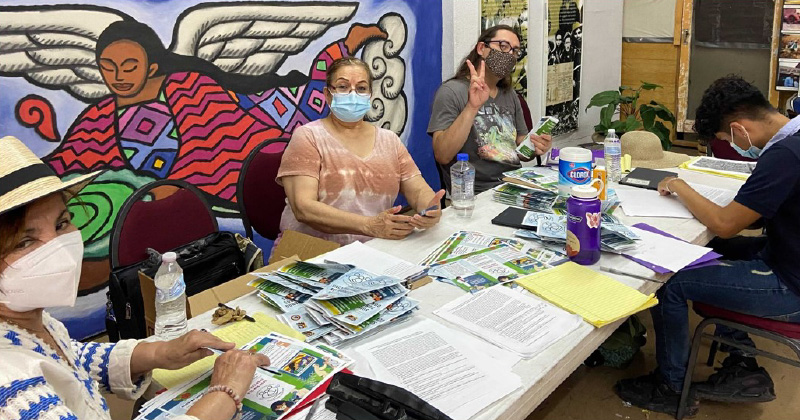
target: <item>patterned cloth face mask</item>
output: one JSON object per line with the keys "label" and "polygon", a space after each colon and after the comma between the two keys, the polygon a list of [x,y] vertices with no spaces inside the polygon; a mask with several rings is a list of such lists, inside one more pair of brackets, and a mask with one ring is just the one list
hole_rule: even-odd
{"label": "patterned cloth face mask", "polygon": [[517,60],[513,54],[490,48],[489,55],[485,58],[486,65],[493,74],[499,78],[502,79],[511,74],[517,62]]}

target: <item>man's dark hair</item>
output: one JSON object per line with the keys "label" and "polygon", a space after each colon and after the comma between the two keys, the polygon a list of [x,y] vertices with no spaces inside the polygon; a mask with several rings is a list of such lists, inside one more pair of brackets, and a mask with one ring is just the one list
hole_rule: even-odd
{"label": "man's dark hair", "polygon": [[696,111],[694,129],[703,140],[709,140],[715,138],[717,132],[726,131],[731,122],[740,118],[746,118],[755,120],[764,118],[766,115],[777,111],[768,101],[758,88],[737,75],[728,75],[713,82],[706,90]]}

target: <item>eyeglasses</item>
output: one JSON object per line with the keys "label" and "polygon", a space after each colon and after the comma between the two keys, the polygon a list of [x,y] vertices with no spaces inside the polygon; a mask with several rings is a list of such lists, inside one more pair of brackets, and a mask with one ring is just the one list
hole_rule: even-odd
{"label": "eyeglasses", "polygon": [[484,42],[487,46],[492,43],[498,43],[500,50],[505,53],[511,53],[518,59],[525,55],[525,50],[520,47],[513,48],[509,42],[502,40],[492,40]]}
{"label": "eyeglasses", "polygon": [[348,94],[353,91],[355,91],[357,95],[366,97],[371,96],[371,91],[370,87],[362,85],[352,88],[350,85],[342,83],[337,85],[328,85],[328,89],[334,93],[343,94]]}

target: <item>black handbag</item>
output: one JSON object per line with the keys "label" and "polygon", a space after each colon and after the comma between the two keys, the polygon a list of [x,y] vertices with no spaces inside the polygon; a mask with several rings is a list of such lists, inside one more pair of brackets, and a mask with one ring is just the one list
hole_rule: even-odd
{"label": "black handbag", "polygon": [[[247,269],[244,256],[234,235],[229,232],[216,232],[171,251],[178,253],[177,261],[183,270],[187,296],[193,295],[233,279],[246,273]],[[148,250],[149,258],[138,263],[115,269],[110,273],[106,325],[110,341],[132,338],[139,339],[147,337],[144,315],[144,306],[141,293],[138,272],[142,271],[153,279],[160,265],[161,255],[153,250]]]}
{"label": "black handbag", "polygon": [[443,413],[414,394],[400,387],[342,372],[333,375],[326,392],[330,396],[325,405],[328,410],[337,413],[337,420],[452,420]]}

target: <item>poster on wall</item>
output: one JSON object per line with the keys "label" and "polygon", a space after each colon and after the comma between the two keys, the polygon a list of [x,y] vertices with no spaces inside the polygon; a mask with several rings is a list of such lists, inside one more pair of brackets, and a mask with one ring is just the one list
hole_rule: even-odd
{"label": "poster on wall", "polygon": [[[272,139],[290,139],[296,127],[329,115],[324,95],[326,69],[337,57],[357,56],[369,64],[374,78],[368,121],[396,133],[405,144],[430,186],[437,190],[439,182],[426,129],[433,95],[441,80],[441,60],[441,55],[429,53],[441,49],[441,3],[424,0],[296,1],[108,0],[73,0],[69,5],[39,0],[3,0],[0,11],[0,93],[0,124],[4,134],[18,137],[60,177],[69,178],[97,170],[105,171],[70,206],[86,248],[76,307],[56,309],[51,313],[64,322],[73,338],[80,339],[104,331],[111,229],[124,202],[135,190],[152,181],[166,179],[186,181],[199,189],[217,217],[220,230],[245,233],[236,198],[237,180],[245,159],[260,143]],[[256,242],[268,256],[273,242],[256,235]]]}
{"label": "poster on wall", "polygon": [[800,60],[780,59],[778,65],[778,71],[776,87],[777,90],[799,91],[800,85]]}
{"label": "poster on wall", "polygon": [[574,131],[578,126],[582,45],[582,6],[583,0],[548,0],[548,55],[546,105],[546,114],[558,118],[560,122],[554,130],[552,134],[562,134]]}
{"label": "poster on wall", "polygon": [[[523,51],[527,51],[528,28],[528,0],[482,0],[481,17],[482,30],[498,25],[506,25],[515,29],[520,36],[521,48]],[[511,78],[514,82],[514,89],[524,97],[527,97],[527,77],[526,73],[527,63],[527,55],[524,55],[518,60]]]}
{"label": "poster on wall", "polygon": [[782,23],[781,30],[782,33],[800,33],[800,5],[793,6],[784,6],[783,11]]}

